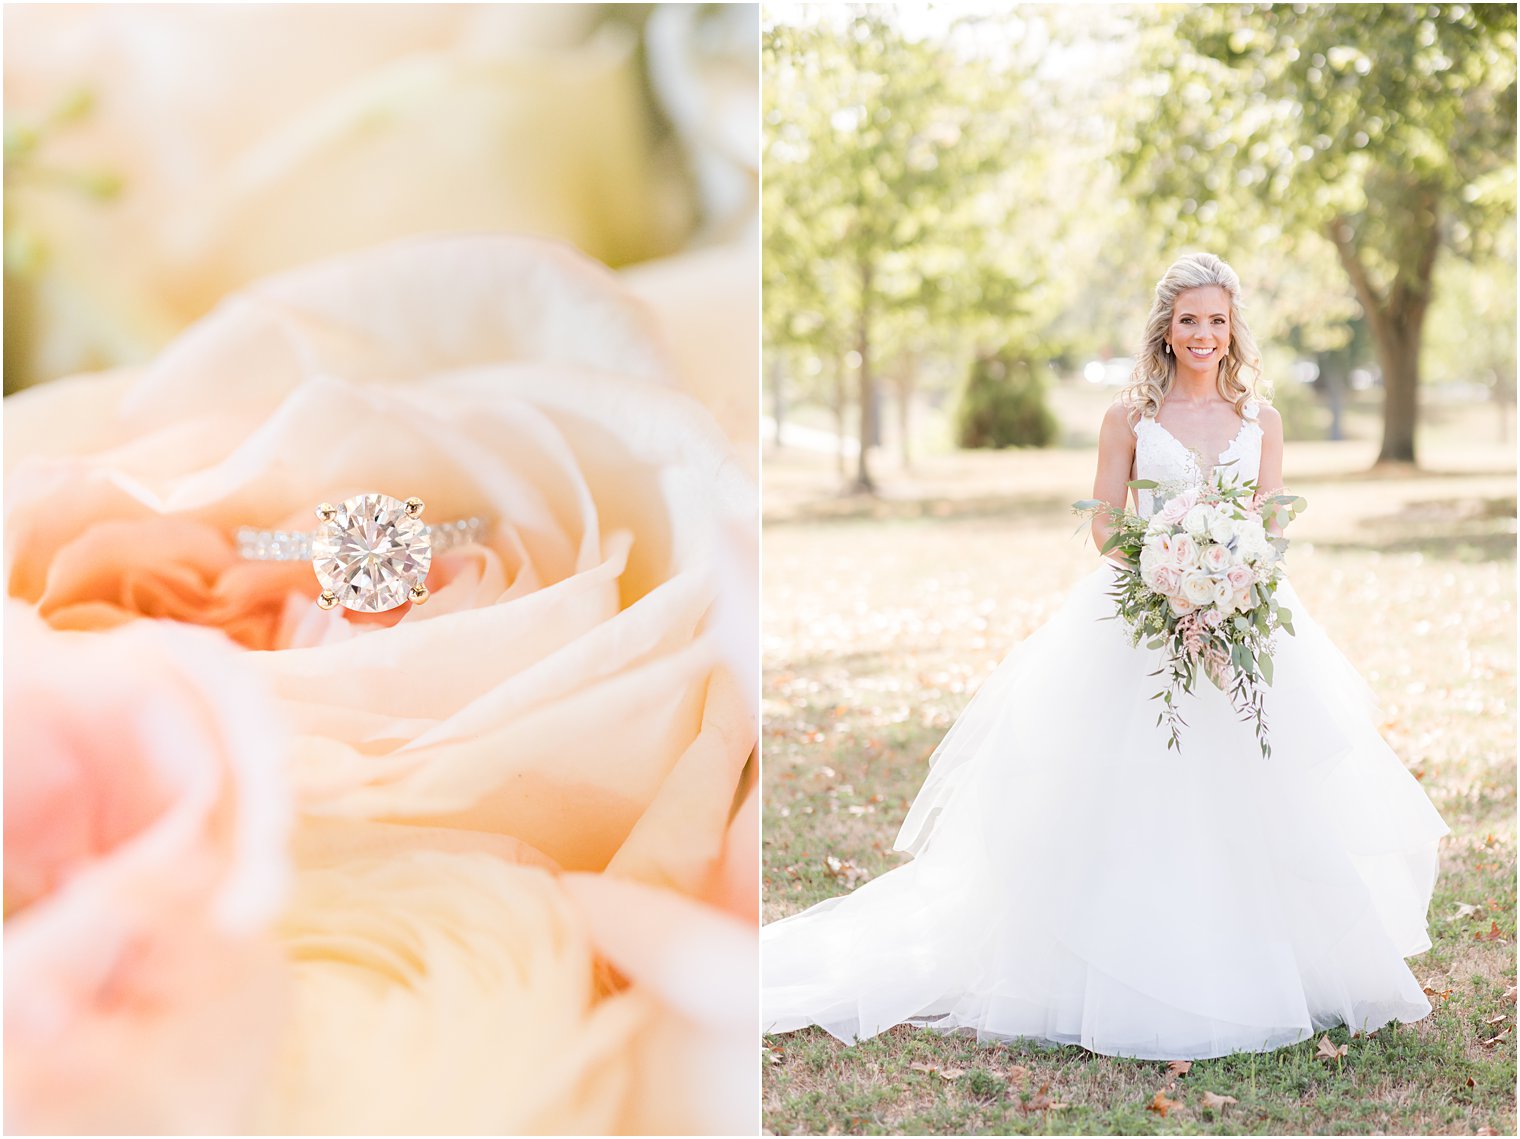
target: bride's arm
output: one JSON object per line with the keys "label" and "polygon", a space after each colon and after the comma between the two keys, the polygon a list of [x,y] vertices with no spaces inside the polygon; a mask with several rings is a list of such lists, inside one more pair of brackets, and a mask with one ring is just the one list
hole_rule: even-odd
{"label": "bride's arm", "polygon": [[[1134,459],[1135,437],[1129,423],[1127,407],[1117,401],[1109,407],[1100,429],[1098,459],[1092,497],[1121,510],[1126,506],[1129,481]],[[1097,548],[1101,550],[1114,528],[1108,516],[1101,513],[1093,517],[1092,534]],[[1127,564],[1122,557],[1112,554],[1106,556],[1121,564]]]}
{"label": "bride's arm", "polygon": [[[1263,404],[1259,406],[1258,419],[1263,432],[1258,487],[1262,494],[1274,494],[1283,492],[1283,475],[1282,470],[1284,443],[1283,425],[1280,413],[1269,405]],[[1269,534],[1280,535],[1283,527],[1275,518],[1264,519]]]}

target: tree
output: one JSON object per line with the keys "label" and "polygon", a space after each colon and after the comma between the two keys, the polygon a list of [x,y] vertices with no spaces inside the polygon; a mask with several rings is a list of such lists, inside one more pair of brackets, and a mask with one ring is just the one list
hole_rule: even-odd
{"label": "tree", "polygon": [[1247,5],[1167,9],[1148,22],[1141,40],[1157,81],[1133,101],[1117,154],[1125,181],[1180,235],[1195,234],[1219,217],[1250,244],[1275,230],[1290,240],[1310,235],[1329,243],[1363,311],[1383,376],[1385,403],[1380,462],[1415,462],[1421,351],[1440,249],[1468,256],[1484,256],[1515,208],[1515,7],[1508,5]]}
{"label": "tree", "polygon": [[868,455],[882,347],[905,314],[943,313],[948,321],[973,313],[995,319],[1022,279],[982,252],[995,247],[978,215],[998,173],[1007,167],[1005,120],[1018,104],[1007,75],[945,41],[909,38],[882,8],[865,7],[817,12],[810,23],[771,26],[765,31],[764,80],[767,107],[765,261],[780,258],[765,280],[767,337],[774,343],[809,338],[822,349],[847,339],[855,370],[860,442],[852,489],[875,491]]}

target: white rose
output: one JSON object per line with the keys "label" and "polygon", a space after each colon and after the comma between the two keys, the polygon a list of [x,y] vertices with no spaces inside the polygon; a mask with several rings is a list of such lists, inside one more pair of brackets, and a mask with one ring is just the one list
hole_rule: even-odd
{"label": "white rose", "polygon": [[1212,599],[1214,604],[1222,608],[1231,607],[1234,591],[1227,578],[1221,576],[1212,579],[1213,593]]}
{"label": "white rose", "polygon": [[1208,533],[1211,510],[1205,505],[1199,504],[1189,509],[1182,519],[1181,525],[1185,532],[1196,538]]}
{"label": "white rose", "polygon": [[1210,603],[1214,599],[1215,593],[1213,579],[1208,575],[1201,572],[1193,572],[1185,575],[1182,582],[1182,588],[1183,596],[1196,607]]}
{"label": "white rose", "polygon": [[1236,535],[1235,521],[1230,515],[1227,510],[1221,507],[1215,507],[1211,513],[1208,528],[1208,535],[1215,543],[1226,543]]}

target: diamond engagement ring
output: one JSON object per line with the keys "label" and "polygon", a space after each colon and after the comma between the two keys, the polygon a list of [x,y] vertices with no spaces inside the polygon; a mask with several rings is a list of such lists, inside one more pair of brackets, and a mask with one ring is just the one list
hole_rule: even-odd
{"label": "diamond engagement ring", "polygon": [[310,561],[322,589],[316,603],[325,610],[341,605],[357,612],[376,613],[395,609],[409,601],[421,605],[429,596],[425,581],[434,553],[481,540],[487,524],[478,516],[431,526],[420,521],[425,503],[418,497],[401,500],[374,492],[350,498],[335,506],[324,502],[314,510],[322,523],[315,532],[258,530],[246,527],[237,532],[238,553],[245,559],[271,561]]}

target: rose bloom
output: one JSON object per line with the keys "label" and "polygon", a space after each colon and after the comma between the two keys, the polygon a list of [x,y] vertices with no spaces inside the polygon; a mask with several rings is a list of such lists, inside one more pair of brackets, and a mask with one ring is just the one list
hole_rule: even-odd
{"label": "rose bloom", "polygon": [[1197,504],[1189,509],[1183,517],[1181,524],[1185,532],[1196,539],[1208,534],[1212,513],[1211,508],[1204,504]]}
{"label": "rose bloom", "polygon": [[1250,585],[1255,582],[1256,576],[1253,570],[1247,565],[1237,564],[1230,567],[1226,572],[1226,578],[1233,591],[1248,591]]}
{"label": "rose bloom", "polygon": [[[709,412],[678,389],[654,320],[606,272],[560,247],[529,239],[478,237],[410,241],[267,280],[232,298],[147,367],[48,384],[7,401],[7,588],[55,630],[99,631],[153,617],[217,628],[238,644],[292,732],[288,773],[298,809],[296,901],[280,930],[297,962],[295,1017],[262,1116],[295,1130],[431,1126],[435,1131],[617,1128],[643,1113],[651,1086],[615,1077],[628,1063],[659,1064],[664,989],[602,1014],[621,983],[592,977],[585,962],[600,960],[548,879],[562,870],[607,874],[703,900],[723,866],[735,796],[755,742],[754,645],[755,491]],[[238,526],[309,530],[313,505],[369,490],[423,497],[431,522],[477,515],[493,520],[485,541],[434,558],[426,606],[370,617],[318,609],[310,563],[240,562],[231,539]],[[521,1057],[525,1089],[512,1112],[466,1089],[488,1056]],[[730,972],[729,1010],[756,1031],[752,972]],[[418,989],[379,967],[406,947],[432,982]],[[754,390],[753,356],[725,363]],[[458,1022],[460,1046],[433,1051]],[[714,1121],[688,1111],[690,1129],[713,1129]]]}
{"label": "rose bloom", "polygon": [[[7,249],[45,249],[46,256],[8,258],[7,289],[23,299],[30,318],[23,327],[7,321],[8,367],[19,350],[35,380],[109,363],[141,362],[231,291],[267,273],[410,234],[440,230],[511,231],[561,238],[609,263],[622,265],[675,251],[696,208],[682,174],[658,160],[654,124],[645,107],[637,37],[626,28],[596,25],[596,9],[571,5],[189,6],[18,6],[6,16],[5,89],[7,127],[41,123],[74,100],[65,122],[37,128],[30,151],[7,153]],[[32,168],[72,172],[116,190],[92,196],[53,178],[31,175]]]}
{"label": "rose bloom", "polygon": [[142,623],[101,635],[55,633],[19,604],[10,603],[5,616],[5,1120],[8,1133],[233,1133],[244,1130],[252,1103],[268,1076],[287,1001],[284,967],[268,928],[285,893],[288,809],[280,777],[282,738],[271,705],[241,655],[208,631]]}
{"label": "rose bloom", "polygon": [[1183,498],[1179,497],[1167,500],[1152,518],[1152,524],[1169,529],[1178,527],[1191,504],[1187,503]]}
{"label": "rose bloom", "polygon": [[1168,595],[1168,603],[1173,613],[1178,616],[1185,616],[1195,611],[1197,606],[1191,602],[1183,595]]}
{"label": "rose bloom", "polygon": [[1182,594],[1195,606],[1202,606],[1212,601],[1215,595],[1214,582],[1210,576],[1200,571],[1184,573],[1182,580]]}
{"label": "rose bloom", "polygon": [[1211,579],[1213,588],[1213,603],[1222,608],[1230,605],[1234,592],[1227,578],[1223,576],[1218,576]]}
{"label": "rose bloom", "polygon": [[1250,596],[1249,589],[1244,589],[1232,595],[1231,604],[1235,611],[1240,612],[1248,612],[1252,607]]}
{"label": "rose bloom", "polygon": [[1227,546],[1216,544],[1204,548],[1200,561],[1203,569],[1213,574],[1220,574],[1229,568],[1231,561],[1231,554]]}
{"label": "rose bloom", "polygon": [[1207,626],[1211,628],[1218,628],[1223,622],[1225,618],[1223,613],[1218,608],[1211,608],[1204,612],[1202,619]]}
{"label": "rose bloom", "polygon": [[1197,568],[1200,554],[1200,548],[1197,542],[1189,535],[1184,533],[1174,536],[1172,543],[1172,549],[1174,561],[1178,569],[1184,573]]}
{"label": "rose bloom", "polygon": [[1208,535],[1214,543],[1227,543],[1236,534],[1236,523],[1226,508],[1220,506],[1212,509],[1208,526]]}
{"label": "rose bloom", "polygon": [[1182,576],[1175,566],[1167,565],[1158,567],[1153,576],[1153,580],[1148,583],[1156,592],[1169,597],[1178,595],[1181,588]]}

